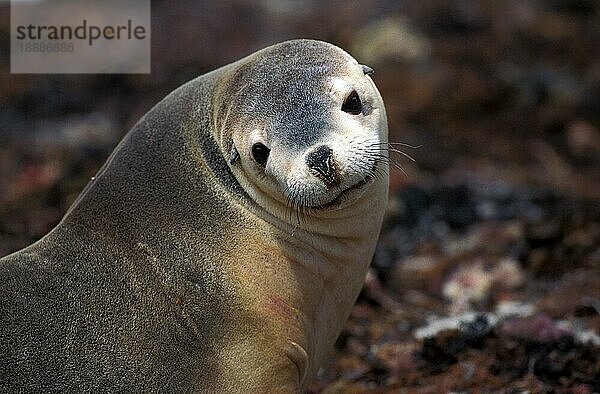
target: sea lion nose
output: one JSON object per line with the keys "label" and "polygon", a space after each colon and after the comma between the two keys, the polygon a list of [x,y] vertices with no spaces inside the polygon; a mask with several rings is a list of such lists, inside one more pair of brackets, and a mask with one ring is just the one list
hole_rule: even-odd
{"label": "sea lion nose", "polygon": [[306,156],[306,163],[310,170],[317,176],[324,181],[327,186],[332,186],[338,183],[337,172],[335,166],[332,149],[325,145],[321,145],[315,149]]}

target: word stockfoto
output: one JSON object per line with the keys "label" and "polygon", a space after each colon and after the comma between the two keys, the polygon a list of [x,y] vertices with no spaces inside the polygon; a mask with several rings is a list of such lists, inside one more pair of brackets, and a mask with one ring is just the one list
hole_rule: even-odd
{"label": "word stockfoto", "polygon": [[142,40],[146,38],[146,29],[142,26],[138,25],[133,28],[132,21],[128,20],[127,25],[112,26],[108,25],[103,27],[92,25],[88,25],[87,20],[84,19],[82,23],[74,28],[70,26],[40,26],[36,25],[20,26],[17,27],[17,34],[16,38],[19,40],[71,40],[75,39],[84,40],[88,40],[88,44],[91,46],[95,40],[103,38],[107,40],[118,39],[133,39]]}

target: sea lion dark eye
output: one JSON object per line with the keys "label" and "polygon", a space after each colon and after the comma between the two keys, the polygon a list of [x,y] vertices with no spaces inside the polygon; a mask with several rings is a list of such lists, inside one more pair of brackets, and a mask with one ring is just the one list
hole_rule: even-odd
{"label": "sea lion dark eye", "polygon": [[346,99],[342,107],[342,111],[355,115],[359,115],[362,111],[362,103],[357,93],[354,89]]}
{"label": "sea lion dark eye", "polygon": [[270,153],[270,149],[267,148],[264,144],[260,143],[255,143],[252,147],[252,154],[255,161],[260,165],[264,167],[266,164]]}

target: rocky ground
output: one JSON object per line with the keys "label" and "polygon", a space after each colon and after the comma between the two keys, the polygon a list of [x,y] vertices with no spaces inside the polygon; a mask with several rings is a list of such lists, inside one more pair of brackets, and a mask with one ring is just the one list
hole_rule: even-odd
{"label": "rocky ground", "polygon": [[385,99],[390,123],[390,140],[414,146],[402,148],[415,162],[399,153],[391,154],[398,166],[392,168],[390,204],[377,252],[363,291],[329,361],[309,390],[315,393],[363,393],[511,392],[584,393],[600,392],[600,49],[600,3],[594,0],[454,1],[433,0],[418,2],[364,0],[359,3],[267,0],[252,2],[153,2],[152,75],[9,75],[9,15],[6,3],[0,3],[0,256],[27,245],[45,234],[58,220],[130,126],[159,99],[182,82],[268,44],[294,37],[320,38],[338,44],[376,70],[374,78]]}

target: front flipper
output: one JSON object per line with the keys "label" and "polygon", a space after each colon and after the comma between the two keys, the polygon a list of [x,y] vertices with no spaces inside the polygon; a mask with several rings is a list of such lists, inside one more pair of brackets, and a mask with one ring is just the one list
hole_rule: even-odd
{"label": "front flipper", "polygon": [[294,363],[297,368],[298,372],[298,384],[296,392],[300,392],[301,388],[306,384],[305,380],[307,376],[308,370],[308,355],[305,349],[301,345],[289,339],[287,341],[287,345],[285,349],[286,356]]}

